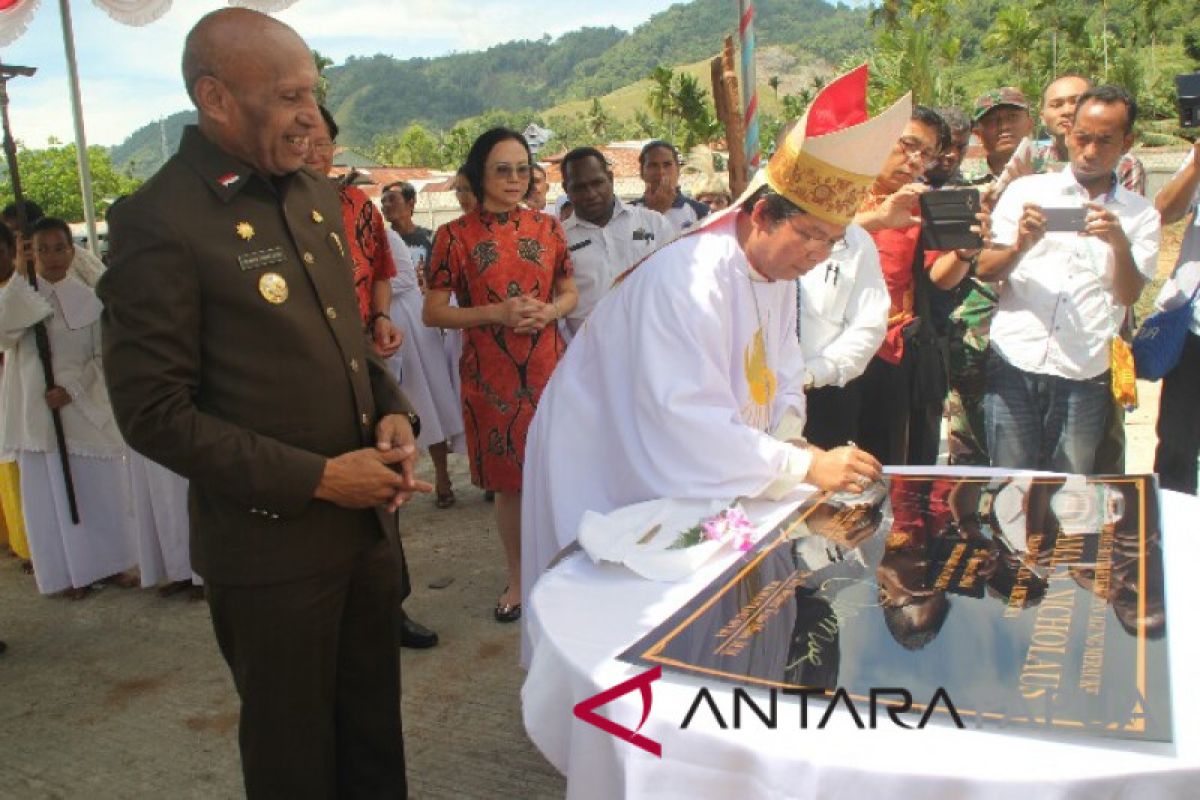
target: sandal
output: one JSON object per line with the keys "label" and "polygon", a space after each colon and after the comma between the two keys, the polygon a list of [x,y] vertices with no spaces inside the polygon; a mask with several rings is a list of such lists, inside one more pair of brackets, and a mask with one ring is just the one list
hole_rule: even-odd
{"label": "sandal", "polygon": [[[495,621],[503,623],[510,623],[520,620],[522,611],[522,607],[521,603],[509,604],[501,602],[498,598],[494,613]],[[504,593],[508,592],[508,587],[505,587]]]}
{"label": "sandal", "polygon": [[62,597],[71,601],[80,601],[90,596],[93,591],[91,587],[77,587],[65,590],[61,594]]}
{"label": "sandal", "polygon": [[438,490],[436,494],[435,506],[439,509],[447,509],[454,505],[456,501],[456,497],[452,487],[444,491]]}

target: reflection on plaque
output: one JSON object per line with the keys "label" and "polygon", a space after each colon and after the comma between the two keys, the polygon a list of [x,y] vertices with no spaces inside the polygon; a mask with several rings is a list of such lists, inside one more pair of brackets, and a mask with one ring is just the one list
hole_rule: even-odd
{"label": "reflection on plaque", "polygon": [[867,700],[873,688],[901,687],[919,701],[943,689],[967,727],[1035,726],[1049,733],[1172,741],[1157,483],[1153,476],[1103,477],[893,475],[863,496],[820,496],[807,502],[686,605],[620,656],[625,660],[738,683],[787,690],[843,688],[855,700]]}

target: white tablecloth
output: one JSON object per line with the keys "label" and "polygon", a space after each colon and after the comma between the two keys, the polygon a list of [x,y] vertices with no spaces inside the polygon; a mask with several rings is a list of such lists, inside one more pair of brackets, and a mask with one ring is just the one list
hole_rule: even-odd
{"label": "white tablecloth", "polygon": [[[1163,491],[1163,537],[1175,743],[1171,745],[1103,739],[1062,741],[1039,737],[1032,731],[962,730],[932,723],[922,730],[904,730],[881,724],[877,730],[857,730],[844,708],[837,709],[827,728],[817,730],[813,712],[822,713],[825,702],[809,701],[809,729],[800,730],[798,698],[779,694],[779,728],[771,731],[752,718],[739,730],[720,730],[707,710],[699,712],[686,730],[679,727],[703,682],[668,671],[652,685],[653,708],[640,733],[664,746],[661,760],[574,717],[575,704],[646,670],[616,660],[616,656],[673,613],[730,564],[737,554],[720,557],[684,584],[648,582],[621,566],[595,565],[581,552],[565,560],[538,581],[526,612],[536,650],[522,692],[524,722],[531,739],[568,780],[567,798],[818,798],[924,800],[1071,798],[1094,800],[1116,798],[1200,798],[1200,693],[1190,683],[1200,664],[1200,502],[1189,496]],[[600,708],[597,712],[631,729],[636,728],[643,708],[636,690]],[[728,687],[708,683],[726,719],[730,723]],[[758,690],[753,699],[762,704],[766,694]]]}

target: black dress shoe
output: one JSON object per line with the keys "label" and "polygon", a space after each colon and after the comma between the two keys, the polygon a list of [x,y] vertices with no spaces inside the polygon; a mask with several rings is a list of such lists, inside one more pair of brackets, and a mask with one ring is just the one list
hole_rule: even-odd
{"label": "black dress shoe", "polygon": [[437,633],[421,625],[406,615],[400,619],[399,627],[399,642],[401,647],[417,649],[427,649],[436,646],[439,640]]}

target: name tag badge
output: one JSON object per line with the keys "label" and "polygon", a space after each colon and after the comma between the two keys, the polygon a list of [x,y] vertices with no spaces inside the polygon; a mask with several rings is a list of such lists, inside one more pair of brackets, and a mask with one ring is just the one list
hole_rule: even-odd
{"label": "name tag badge", "polygon": [[632,238],[635,241],[652,241],[655,239],[655,235],[651,232],[640,228],[633,231]]}
{"label": "name tag badge", "polygon": [[591,244],[593,240],[587,239],[572,245],[568,247],[569,252],[575,252]]}
{"label": "name tag badge", "polygon": [[239,255],[238,260],[239,266],[242,271],[250,271],[285,262],[284,250],[280,245],[272,248]]}

